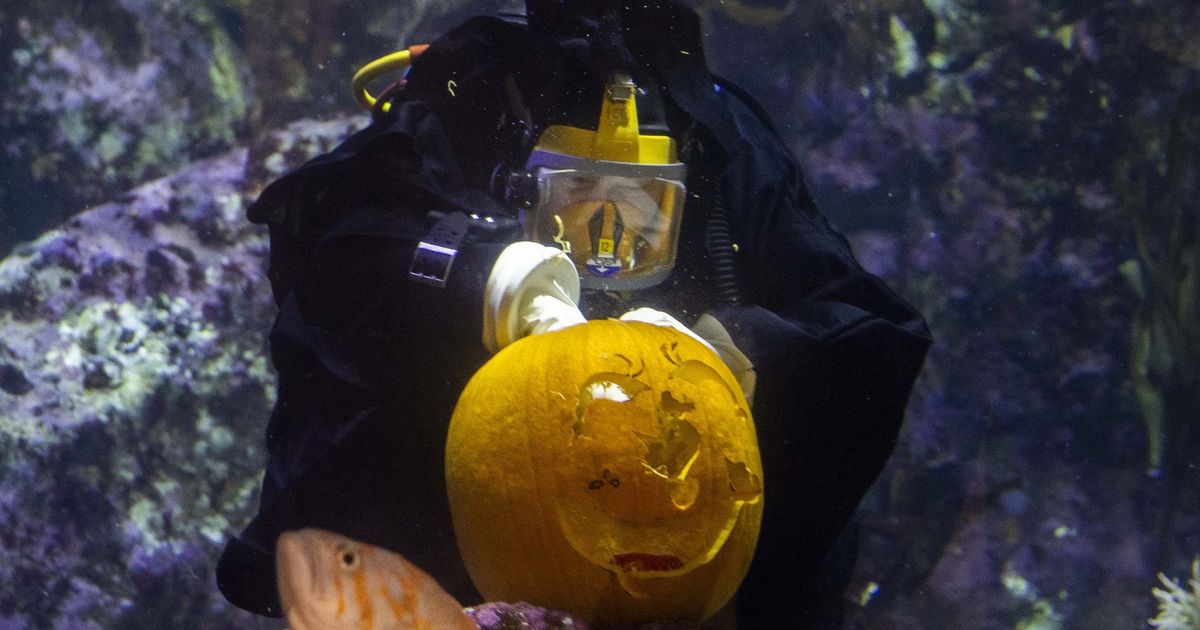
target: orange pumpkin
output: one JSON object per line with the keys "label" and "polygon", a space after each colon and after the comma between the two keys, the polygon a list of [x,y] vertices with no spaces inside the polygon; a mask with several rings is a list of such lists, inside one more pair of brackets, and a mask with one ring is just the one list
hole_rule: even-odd
{"label": "orange pumpkin", "polygon": [[519,340],[498,353],[474,375],[460,397],[449,428],[445,471],[455,530],[465,563],[477,587],[488,600],[530,602],[608,624],[637,624],[657,619],[704,620],[729,601],[749,567],[762,515],[761,466],[752,416],[736,380],[711,349],[675,329],[636,322],[598,320]]}

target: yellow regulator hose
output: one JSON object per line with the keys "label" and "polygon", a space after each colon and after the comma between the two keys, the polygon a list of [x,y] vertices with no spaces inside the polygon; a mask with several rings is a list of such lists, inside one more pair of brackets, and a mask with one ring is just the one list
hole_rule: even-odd
{"label": "yellow regulator hose", "polygon": [[[429,45],[414,45],[402,50],[394,52],[374,60],[360,68],[354,75],[351,82],[351,87],[354,98],[360,106],[369,111],[373,110],[378,100],[367,89],[367,85],[376,78],[390,72],[404,72],[411,64],[413,59],[423,53]],[[388,110],[390,103],[385,103],[383,107],[384,113]]]}

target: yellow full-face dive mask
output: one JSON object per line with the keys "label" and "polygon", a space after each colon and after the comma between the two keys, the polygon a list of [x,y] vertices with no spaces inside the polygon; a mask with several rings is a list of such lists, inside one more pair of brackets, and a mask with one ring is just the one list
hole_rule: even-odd
{"label": "yellow full-face dive mask", "polygon": [[636,290],[662,282],[669,274],[675,262],[684,195],[685,166],[676,157],[675,140],[665,135],[640,135],[634,94],[640,94],[628,75],[617,74],[609,81],[596,131],[557,125],[543,131],[525,167],[537,182],[536,200],[522,222],[528,237],[548,245],[560,247],[576,264],[583,287],[610,290]]}

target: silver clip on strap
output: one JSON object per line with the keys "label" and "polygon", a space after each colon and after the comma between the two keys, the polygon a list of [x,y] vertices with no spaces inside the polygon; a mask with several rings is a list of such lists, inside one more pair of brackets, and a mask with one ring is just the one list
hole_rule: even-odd
{"label": "silver clip on strap", "polygon": [[452,266],[457,256],[461,243],[469,228],[469,218],[459,211],[447,215],[438,220],[425,239],[419,242],[415,250],[408,274],[411,280],[441,288],[446,286]]}

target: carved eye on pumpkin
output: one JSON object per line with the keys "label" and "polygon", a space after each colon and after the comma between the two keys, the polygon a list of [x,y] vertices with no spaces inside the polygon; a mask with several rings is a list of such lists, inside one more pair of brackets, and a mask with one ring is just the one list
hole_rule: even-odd
{"label": "carved eye on pumpkin", "polygon": [[633,626],[664,618],[700,621],[714,614],[733,595],[752,558],[762,513],[762,475],[753,420],[736,380],[713,351],[677,330],[636,322],[601,320],[522,339],[503,349],[477,372],[460,397],[449,428],[446,455],[446,477],[457,539],[466,565],[480,592],[489,600],[532,600],[606,625]]}
{"label": "carved eye on pumpkin", "polygon": [[616,488],[620,487],[620,480],[615,477],[609,478],[610,473],[608,469],[604,469],[602,472],[601,478],[592,479],[588,484],[588,490],[598,490],[603,489],[607,485]]}

